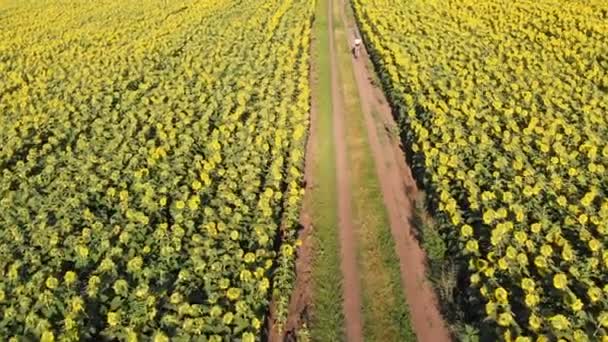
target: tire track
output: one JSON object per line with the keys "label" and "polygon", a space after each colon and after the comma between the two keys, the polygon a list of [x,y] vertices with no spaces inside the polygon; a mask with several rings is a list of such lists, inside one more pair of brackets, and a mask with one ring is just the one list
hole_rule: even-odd
{"label": "tire track", "polygon": [[[410,224],[412,216],[412,201],[417,191],[416,184],[412,176],[411,171],[405,162],[404,152],[400,148],[398,142],[388,137],[384,129],[379,130],[372,114],[374,111],[380,114],[383,127],[395,127],[395,123],[389,106],[383,93],[377,89],[370,83],[371,75],[365,64],[367,54],[363,52],[358,60],[353,60],[353,66],[368,135],[385,204],[389,217],[392,235],[395,242],[396,252],[400,261],[401,279],[409,306],[413,328],[419,341],[439,342],[451,340],[449,331],[439,311],[434,291],[426,276],[426,255],[415,239],[413,229]],[[345,12],[346,0],[341,0],[341,17],[345,27],[349,27]],[[384,145],[381,140],[390,142]],[[353,36],[348,41],[352,44]],[[361,50],[365,52],[365,47]]]}
{"label": "tire track", "polygon": [[343,306],[345,321],[346,339],[350,342],[356,342],[363,341],[363,331],[361,312],[361,289],[357,261],[357,246],[353,223],[349,172],[348,165],[345,126],[345,114],[343,100],[339,80],[337,59],[335,46],[333,16],[333,0],[328,1],[329,38],[331,65],[331,76],[332,110],[334,127],[333,138],[335,147],[338,205],[338,220],[340,241],[341,268],[343,276]]}

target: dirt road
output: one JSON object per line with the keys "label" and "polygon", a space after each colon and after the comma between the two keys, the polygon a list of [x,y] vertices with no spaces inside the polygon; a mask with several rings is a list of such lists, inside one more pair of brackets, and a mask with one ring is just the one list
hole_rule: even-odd
{"label": "dirt road", "polygon": [[[334,260],[335,269],[331,274],[341,273],[341,287],[331,289],[328,301],[322,302],[324,308],[333,305],[342,298],[342,319],[324,331],[330,340],[363,341],[365,336],[367,340],[411,340],[441,342],[450,340],[449,331],[439,312],[434,291],[425,274],[425,255],[415,238],[410,223],[413,211],[412,200],[417,196],[417,188],[406,160],[397,135],[388,133],[396,131],[396,125],[384,93],[372,84],[373,71],[367,69],[368,57],[364,48],[359,59],[350,59],[340,44],[351,45],[356,27],[347,6],[347,0],[327,0],[327,41],[322,53],[330,52],[325,57],[323,87],[316,85],[317,89],[326,89],[321,93],[331,97],[331,106],[327,101],[325,120],[330,123],[324,134],[317,134],[316,124],[320,121],[313,109],[306,159],[307,163],[306,173],[307,193],[302,211],[301,223],[304,227],[302,238],[306,247],[311,230],[321,229],[325,232],[335,228],[337,233],[333,246],[327,238],[316,242],[331,249],[324,252],[339,251]],[[321,162],[332,179],[325,188],[335,192],[330,195],[330,207],[336,221],[321,227],[311,227],[309,211],[318,222],[319,213],[308,209],[312,203],[328,203],[323,198],[313,196],[310,166],[319,146],[315,146],[314,141],[322,145],[333,141],[333,152]],[[315,273],[310,264],[313,257],[307,248],[303,248],[297,264],[297,281],[286,330],[293,333],[306,321],[307,311],[318,287],[309,288],[310,275]],[[395,312],[389,303],[396,303],[394,298],[402,298],[397,302],[406,307],[403,297],[408,304],[404,315],[406,321],[393,321],[390,315]],[[370,291],[370,287],[378,290],[378,284],[396,284],[400,297],[393,292]],[[382,228],[394,243],[387,250],[377,240]],[[394,249],[393,267],[383,263],[388,254],[372,254],[380,248],[385,251]],[[380,297],[384,306],[375,305],[373,312],[361,305]],[[360,206],[362,197],[380,204],[376,206]],[[398,337],[399,327],[409,329],[411,335]],[[372,199],[363,189],[374,189],[378,189]],[[325,314],[312,320],[326,318],[328,322],[337,317]],[[313,317],[323,309],[312,307]],[[369,173],[362,173],[360,169],[364,164]],[[323,2],[318,10],[324,18]],[[344,337],[337,331],[341,325],[344,330]],[[361,215],[375,219],[361,221]],[[312,340],[319,340],[320,336],[313,336]],[[275,341],[284,339],[277,335]],[[317,34],[324,36],[324,29]]]}
{"label": "dirt road", "polygon": [[354,342],[363,341],[363,323],[361,313],[361,295],[360,282],[357,261],[357,246],[353,223],[350,187],[351,183],[349,177],[345,127],[345,115],[338,71],[338,63],[334,38],[333,14],[333,2],[329,0],[329,40],[331,65],[332,69],[331,76],[333,106],[332,110],[334,127],[333,138],[335,146],[338,201],[338,218],[340,241],[341,268],[343,275],[343,306],[347,341]]}
{"label": "dirt road", "polygon": [[[426,278],[425,269],[425,254],[415,239],[410,222],[412,215],[412,200],[416,195],[417,188],[398,141],[386,133],[396,126],[389,106],[384,94],[371,83],[372,76],[366,65],[367,54],[364,49],[362,55],[357,59],[353,59],[353,66],[358,89],[367,128],[368,137],[373,154],[378,175],[381,185],[385,206],[388,211],[392,234],[395,241],[396,252],[400,260],[401,277],[410,310],[412,325],[419,341],[428,341],[437,342],[450,340],[450,336],[445,323],[438,309],[436,297],[431,285]],[[349,5],[342,0],[341,10],[341,17],[344,22],[345,27],[354,27],[353,21],[348,19],[344,9]],[[349,40],[350,45],[355,36],[350,35]],[[375,120],[380,120],[380,130]],[[381,114],[375,118],[372,113]]]}

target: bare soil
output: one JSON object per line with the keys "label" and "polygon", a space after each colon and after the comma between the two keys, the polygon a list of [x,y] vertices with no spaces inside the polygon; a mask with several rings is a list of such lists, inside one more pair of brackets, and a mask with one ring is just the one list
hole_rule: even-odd
{"label": "bare soil", "polygon": [[[426,274],[426,256],[415,237],[415,231],[410,224],[413,213],[413,201],[417,198],[418,188],[405,158],[405,154],[398,137],[389,133],[395,131],[396,125],[389,105],[383,92],[372,84],[373,71],[367,69],[368,56],[364,46],[358,59],[353,59],[353,66],[369,141],[382,191],[385,206],[389,216],[390,227],[400,265],[401,278],[410,311],[411,323],[419,341],[439,342],[450,341],[450,334],[439,310],[436,296]],[[338,60],[334,42],[333,5],[331,0],[328,3],[329,36],[331,67],[331,85],[333,124],[333,141],[335,145],[338,209],[341,267],[343,278],[343,305],[346,341],[363,341],[363,322],[361,310],[361,287],[357,259],[357,241],[353,222],[349,171],[345,127],[345,113],[342,91],[338,74]],[[313,184],[312,174],[315,163],[318,115],[313,96],[311,106],[311,117],[305,168],[306,193],[301,214],[301,235],[302,245],[298,250],[296,265],[297,278],[290,304],[287,322],[281,334],[272,328],[268,341],[295,341],[294,333],[308,320],[308,312],[312,299],[312,249],[310,207]],[[356,28],[355,23],[347,18],[345,11],[346,1],[341,0],[340,14],[347,32],[352,32],[349,28]],[[349,44],[355,38],[349,35]]]}
{"label": "bare soil", "polygon": [[332,106],[334,134],[333,139],[335,144],[338,200],[338,222],[339,226],[341,266],[343,277],[343,306],[347,341],[354,342],[363,341],[363,322],[361,312],[361,288],[357,260],[357,249],[356,236],[353,223],[351,197],[347,152],[345,126],[345,113],[341,89],[338,76],[338,62],[334,38],[333,13],[333,1],[328,1],[330,46],[330,55],[332,71],[331,79],[332,87]]}
{"label": "bare soil", "polygon": [[[336,178],[337,182],[336,187],[338,202],[338,225],[340,244],[340,266],[343,278],[343,290],[342,297],[346,340],[356,342],[363,341],[363,322],[361,312],[361,292],[357,258],[357,245],[353,222],[350,185],[351,185],[348,164],[345,127],[344,119],[345,115],[341,89],[338,74],[337,57],[334,44],[334,38],[332,1],[328,1],[328,26],[331,66],[331,83],[333,134],[331,138],[334,142]],[[313,199],[310,190],[314,188],[313,169],[315,164],[317,133],[318,115],[315,96],[311,96],[311,118],[307,145],[305,173],[306,190],[300,220],[302,227],[300,234],[302,245],[298,250],[296,265],[296,282],[290,303],[288,317],[284,330],[281,334],[274,327],[269,335],[269,342],[282,341],[295,341],[295,333],[305,323],[309,321],[308,311],[312,301],[312,281],[313,243],[311,233],[313,229],[310,209]],[[311,79],[311,84],[316,81]]]}
{"label": "bare soil", "polygon": [[[405,158],[405,154],[397,137],[391,136],[388,132],[393,131],[396,126],[390,107],[383,93],[372,84],[372,72],[366,66],[368,56],[364,47],[358,59],[353,59],[353,67],[370,143],[383,195],[385,206],[389,215],[392,235],[395,241],[396,251],[399,258],[402,281],[409,306],[413,328],[419,341],[430,342],[450,341],[450,335],[447,326],[440,313],[436,296],[426,274],[426,255],[415,239],[415,231],[410,224],[413,213],[412,204],[417,195],[417,186]],[[344,11],[347,4],[342,0],[341,15],[346,28],[356,25],[348,21]],[[380,120],[381,126],[386,129],[378,129],[376,120]],[[372,115],[373,111],[381,115],[376,118]],[[350,45],[355,38],[350,36],[349,41]]]}

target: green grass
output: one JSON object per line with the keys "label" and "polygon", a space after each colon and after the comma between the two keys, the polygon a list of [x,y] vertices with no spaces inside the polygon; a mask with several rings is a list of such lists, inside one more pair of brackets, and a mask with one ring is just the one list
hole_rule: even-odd
{"label": "green grass", "polygon": [[312,87],[312,93],[316,100],[317,119],[316,152],[314,167],[311,212],[313,227],[314,250],[313,273],[313,293],[310,332],[311,340],[323,342],[344,340],[342,301],[342,275],[340,267],[336,187],[335,154],[332,137],[333,133],[331,87],[331,66],[329,52],[328,4],[326,0],[318,0],[313,30],[314,38],[313,75],[315,82]]}
{"label": "green grass", "polygon": [[354,222],[357,228],[359,249],[359,267],[361,272],[363,301],[364,333],[366,341],[415,341],[415,336],[411,326],[408,309],[401,282],[399,262],[390,230],[390,225],[371,150],[369,144],[362,110],[353,70],[350,51],[345,35],[352,32],[346,32],[340,15],[338,1],[334,1],[334,31],[341,84],[345,104],[347,141],[351,176]]}

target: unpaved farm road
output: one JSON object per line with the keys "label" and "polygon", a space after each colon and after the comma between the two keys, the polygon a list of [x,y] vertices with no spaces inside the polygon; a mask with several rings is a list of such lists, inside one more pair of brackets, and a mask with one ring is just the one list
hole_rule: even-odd
{"label": "unpaved farm road", "polygon": [[332,105],[334,134],[333,139],[335,145],[338,204],[338,219],[340,243],[341,268],[343,275],[343,306],[345,321],[346,339],[350,342],[356,342],[363,341],[363,324],[361,312],[361,289],[357,261],[357,249],[356,236],[353,223],[350,186],[351,182],[349,178],[345,124],[345,113],[341,88],[339,83],[338,64],[334,35],[333,14],[333,1],[328,1],[329,11],[329,39],[331,66],[331,81]]}
{"label": "unpaved farm road", "polygon": [[[359,59],[353,59],[353,67],[370,145],[374,159],[378,178],[380,182],[385,206],[389,216],[390,226],[400,264],[401,280],[409,307],[412,326],[419,341],[439,342],[450,341],[450,335],[446,325],[438,309],[436,296],[425,274],[425,254],[415,239],[410,222],[412,215],[412,199],[416,197],[417,187],[398,141],[388,135],[384,127],[396,127],[388,102],[383,93],[372,85],[370,71],[366,68],[367,54],[364,49]],[[348,20],[345,9],[349,4],[342,0],[331,0],[340,2],[340,16],[345,27],[355,26],[354,22]],[[359,327],[348,327],[349,315],[353,314],[345,302],[347,331],[357,331]],[[337,59],[334,48],[330,53],[333,64]],[[333,116],[341,118],[343,114],[338,107]],[[339,201],[348,200],[340,192]],[[345,276],[345,289],[351,286]],[[353,323],[361,324],[358,315]],[[333,21],[330,21],[330,31],[333,31]],[[348,36],[350,46],[354,37]],[[373,112],[380,113],[379,117],[375,118]],[[341,139],[336,135],[335,139],[337,144]],[[380,130],[375,120],[380,120]],[[345,293],[345,301],[349,298]],[[342,166],[338,163],[338,169]]]}
{"label": "unpaved farm road", "polygon": [[[414,236],[410,221],[413,214],[412,205],[418,191],[398,139],[387,132],[396,130],[396,125],[386,98],[380,89],[372,84],[372,72],[367,67],[369,60],[364,46],[359,59],[353,59],[345,66],[343,51],[336,49],[343,44],[351,44],[354,37],[348,33],[356,29],[356,24],[346,9],[349,4],[348,0],[327,0],[327,28],[329,51],[330,85],[326,83],[331,89],[331,111],[333,130],[331,137],[318,135],[316,125],[319,121],[313,108],[311,115],[311,130],[307,147],[306,168],[307,196],[312,195],[311,160],[315,160],[316,144],[330,138],[334,145],[335,159],[331,165],[335,169],[335,199],[339,245],[340,271],[342,275],[342,302],[344,338],[347,342],[364,342],[364,317],[363,296],[365,288],[362,284],[363,276],[382,276],[387,269],[374,269],[371,275],[362,273],[359,261],[362,246],[358,241],[358,224],[355,220],[356,214],[352,197],[358,190],[352,188],[353,184],[361,184],[361,173],[353,169],[349,157],[360,151],[349,149],[348,139],[353,135],[346,120],[362,120],[368,143],[380,188],[383,205],[386,211],[399,267],[400,285],[406,298],[411,326],[419,342],[442,342],[451,340],[447,326],[438,309],[436,297],[425,271],[425,255]],[[293,332],[307,320],[305,311],[310,307],[315,292],[310,283],[312,254],[309,250],[299,256],[297,263],[297,279],[295,295],[292,299],[287,331]],[[301,222],[304,227],[303,240],[316,228],[311,227],[309,214],[315,215],[314,209],[309,212],[309,205],[315,196],[306,198],[302,213]],[[355,88],[354,96],[358,96],[361,112],[355,113],[345,100],[344,85],[348,82],[350,89]],[[275,331],[268,341],[293,341]],[[346,81],[340,74],[340,69],[352,71],[355,77]],[[338,25],[347,35],[336,35]],[[335,28],[335,19],[340,21]],[[315,342],[319,339],[311,336]]]}

